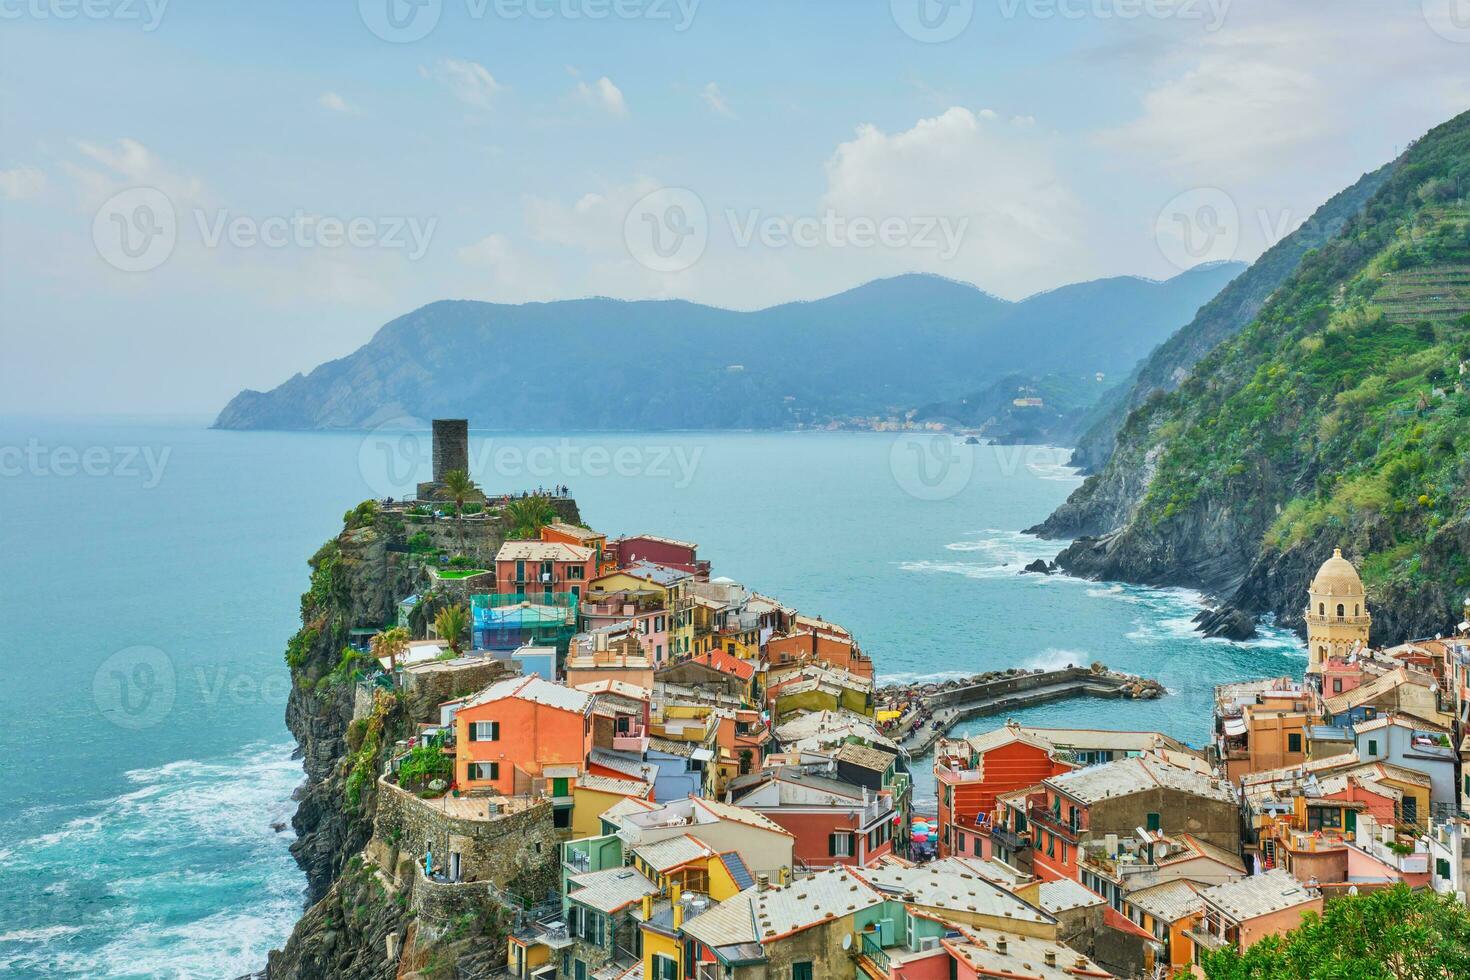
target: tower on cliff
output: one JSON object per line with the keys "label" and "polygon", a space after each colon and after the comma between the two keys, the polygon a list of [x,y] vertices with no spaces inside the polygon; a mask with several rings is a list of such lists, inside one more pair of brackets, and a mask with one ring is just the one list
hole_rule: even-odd
{"label": "tower on cliff", "polygon": [[[436,500],[447,499],[444,490],[444,484],[447,473],[456,470],[469,471],[469,450],[468,419],[433,419],[432,424],[432,454],[433,476],[431,482],[417,484],[417,496],[419,500]],[[477,489],[474,500],[482,500],[482,496]]]}
{"label": "tower on cliff", "polygon": [[1321,566],[1309,587],[1309,602],[1306,612],[1309,653],[1308,675],[1320,675],[1328,659],[1332,657],[1344,657],[1356,647],[1367,647],[1372,619],[1367,607],[1365,590],[1357,570],[1338,550]]}
{"label": "tower on cliff", "polygon": [[442,484],[448,472],[455,470],[462,470],[468,473],[468,419],[433,419],[432,424],[432,445],[433,483]]}

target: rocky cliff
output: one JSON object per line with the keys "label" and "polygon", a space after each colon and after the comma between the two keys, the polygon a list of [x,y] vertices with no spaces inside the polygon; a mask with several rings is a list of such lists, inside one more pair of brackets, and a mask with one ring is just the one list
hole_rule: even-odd
{"label": "rocky cliff", "polygon": [[1300,625],[1303,591],[1317,565],[1338,546],[1359,562],[1375,613],[1374,640],[1387,643],[1440,630],[1455,620],[1470,577],[1465,555],[1470,469],[1470,398],[1465,385],[1470,340],[1470,123],[1470,113],[1432,131],[1395,163],[1374,193],[1326,244],[1305,254],[1244,330],[1213,348],[1173,392],[1155,391],[1130,413],[1104,471],[1090,478],[1036,533],[1080,537],[1057,557],[1064,570],[1089,577],[1206,589],[1224,602],[1207,627],[1233,636],[1248,632],[1254,615],[1273,612],[1285,625]]}
{"label": "rocky cliff", "polygon": [[[272,980],[338,978],[445,977],[485,975],[472,966],[487,954],[473,939],[503,929],[496,906],[479,893],[453,926],[436,932],[432,943],[418,942],[417,923],[403,892],[393,886],[405,876],[398,857],[367,853],[374,841],[377,777],[395,740],[406,736],[426,709],[406,696],[381,697],[364,703],[362,690],[352,679],[353,660],[345,649],[352,628],[377,627],[394,620],[397,600],[421,589],[422,563],[410,559],[409,535],[424,532],[418,547],[443,548],[489,559],[506,538],[506,527],[493,513],[470,520],[407,524],[404,515],[381,513],[369,502],[347,513],[342,533],[322,547],[310,560],[310,586],[301,599],[301,628],[288,644],[286,659],[293,682],[285,719],[296,740],[306,773],[292,822],[298,837],[291,849],[306,875],[308,908],[282,950],[272,952],[266,975]],[[564,521],[581,522],[576,503],[570,500],[553,501]],[[422,606],[449,600],[445,597],[429,597]]]}

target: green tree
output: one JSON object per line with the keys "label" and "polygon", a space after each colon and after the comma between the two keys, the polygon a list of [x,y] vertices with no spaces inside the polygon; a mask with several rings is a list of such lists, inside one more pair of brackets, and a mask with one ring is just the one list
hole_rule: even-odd
{"label": "green tree", "polygon": [[505,508],[505,513],[509,526],[509,538],[517,540],[532,540],[538,538],[542,527],[560,520],[560,515],[547,496],[534,495],[510,501]]}
{"label": "green tree", "polygon": [[437,613],[434,620],[435,630],[438,636],[449,644],[450,651],[457,656],[461,653],[462,647],[461,637],[469,630],[470,617],[464,605],[455,604],[446,606]]}
{"label": "green tree", "polygon": [[461,553],[464,549],[464,507],[466,498],[476,491],[475,484],[466,471],[455,469],[445,473],[443,482],[445,488],[454,499]]}
{"label": "green tree", "polygon": [[376,634],[372,639],[371,648],[374,658],[380,660],[386,657],[389,661],[389,673],[396,684],[396,671],[398,658],[407,652],[410,637],[408,631],[402,627],[394,627]]}
{"label": "green tree", "polygon": [[1328,900],[1323,914],[1308,913],[1299,927],[1283,936],[1267,937],[1241,953],[1230,947],[1202,954],[1201,963],[1210,980],[1443,980],[1470,976],[1470,910],[1448,897],[1429,892],[1411,892],[1405,885],[1367,895]]}

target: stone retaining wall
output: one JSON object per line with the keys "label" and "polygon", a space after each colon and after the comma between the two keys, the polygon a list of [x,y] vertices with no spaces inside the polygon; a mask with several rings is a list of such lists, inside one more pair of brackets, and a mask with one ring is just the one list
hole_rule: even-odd
{"label": "stone retaining wall", "polygon": [[528,809],[485,820],[466,820],[444,814],[393,783],[379,779],[374,836],[399,852],[398,862],[405,858],[421,865],[426,851],[433,850],[436,869],[446,866],[450,852],[461,854],[461,877],[466,881],[494,884],[496,888],[538,898],[557,884],[558,836],[553,824],[552,806],[549,800],[531,805]]}

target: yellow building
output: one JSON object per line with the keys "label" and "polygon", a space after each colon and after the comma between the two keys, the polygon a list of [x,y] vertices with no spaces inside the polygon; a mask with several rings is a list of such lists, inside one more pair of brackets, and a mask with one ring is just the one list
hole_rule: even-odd
{"label": "yellow building", "polygon": [[572,838],[577,839],[601,835],[602,829],[600,815],[626,798],[647,799],[652,795],[652,785],[644,781],[628,778],[616,778],[589,773],[579,777],[573,790]]}
{"label": "yellow building", "polygon": [[1329,658],[1344,657],[1356,647],[1368,645],[1371,619],[1367,606],[1365,589],[1357,571],[1338,548],[1332,557],[1322,565],[1309,587],[1309,602],[1306,612],[1309,653],[1308,674],[1320,674]]}

